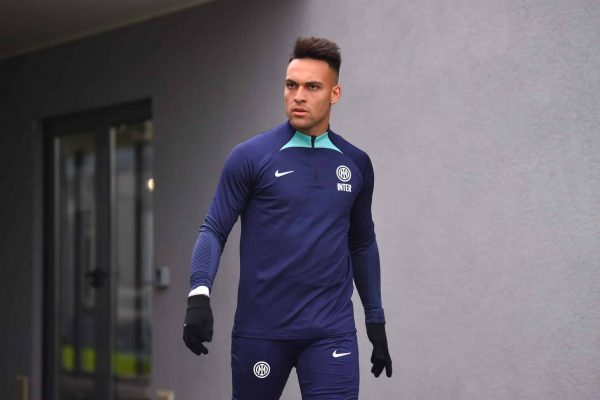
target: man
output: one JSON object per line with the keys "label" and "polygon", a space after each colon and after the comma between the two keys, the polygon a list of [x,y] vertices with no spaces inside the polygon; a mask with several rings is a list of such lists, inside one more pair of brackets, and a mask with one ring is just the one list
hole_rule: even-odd
{"label": "man", "polygon": [[211,342],[213,321],[209,295],[226,239],[238,216],[243,216],[240,246],[240,276],[237,307],[232,335],[232,361],[233,399],[279,399],[292,367],[296,368],[303,399],[357,399],[359,384],[358,350],[351,298],[354,280],[365,310],[367,334],[373,345],[372,371],[377,378],[385,367],[388,378],[392,373],[392,364],[387,345],[384,313],[381,303],[379,258],[371,212],[374,177],[371,162],[366,154],[329,129],[331,107],[340,99],[341,91],[338,81],[341,58],[337,44],[321,38],[299,38],[289,61],[285,80],[284,101],[288,121],[236,146],[226,160],[216,192],[194,247],[191,269],[191,286],[184,326],[184,342],[195,354],[209,353],[203,342]]}

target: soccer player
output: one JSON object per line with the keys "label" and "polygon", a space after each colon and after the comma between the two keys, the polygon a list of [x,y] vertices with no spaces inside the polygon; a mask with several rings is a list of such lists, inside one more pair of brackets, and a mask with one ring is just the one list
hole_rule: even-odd
{"label": "soccer player", "polygon": [[209,297],[225,242],[237,218],[241,214],[240,271],[237,307],[233,329],[231,355],[233,389],[232,400],[279,399],[292,368],[296,368],[303,399],[357,399],[359,390],[358,346],[351,299],[354,281],[364,308],[367,334],[372,346],[372,372],[377,378],[385,368],[387,377],[392,376],[392,363],[388,349],[381,298],[379,257],[371,211],[374,176],[372,165],[368,155],[331,130],[329,122],[332,105],[340,99],[342,91],[338,81],[341,58],[338,46],[330,40],[311,37],[297,40],[287,68],[284,92],[284,101],[287,121],[236,146],[226,160],[217,189],[194,246],[191,265],[191,284],[183,334],[186,345],[196,354],[209,353],[203,343],[212,341],[213,319]]}

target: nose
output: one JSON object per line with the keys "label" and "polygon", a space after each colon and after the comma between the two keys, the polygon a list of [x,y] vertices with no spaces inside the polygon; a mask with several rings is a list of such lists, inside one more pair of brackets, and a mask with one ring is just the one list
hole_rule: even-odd
{"label": "nose", "polygon": [[294,97],[294,101],[298,103],[304,102],[305,101],[304,88],[301,86],[299,86],[295,92]]}

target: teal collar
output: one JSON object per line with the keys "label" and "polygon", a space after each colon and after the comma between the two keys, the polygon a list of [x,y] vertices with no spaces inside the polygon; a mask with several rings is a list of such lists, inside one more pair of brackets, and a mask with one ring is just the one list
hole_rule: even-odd
{"label": "teal collar", "polygon": [[329,137],[329,132],[326,132],[316,137],[310,136],[303,133],[299,131],[295,131],[294,135],[292,137],[280,150],[293,147],[316,148],[324,148],[334,150],[342,153],[342,151],[332,143]]}

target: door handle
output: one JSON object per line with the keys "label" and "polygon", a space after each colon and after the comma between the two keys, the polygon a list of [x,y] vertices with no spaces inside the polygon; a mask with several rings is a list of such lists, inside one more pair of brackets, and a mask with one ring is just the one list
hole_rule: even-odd
{"label": "door handle", "polygon": [[104,271],[100,269],[97,268],[93,270],[86,273],[85,276],[88,281],[88,282],[92,287],[97,288],[103,288],[106,281],[107,273]]}

